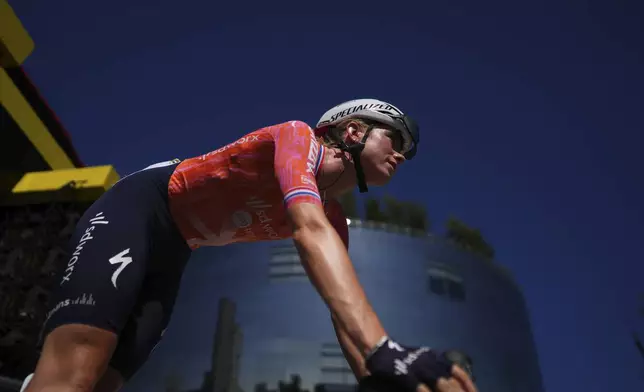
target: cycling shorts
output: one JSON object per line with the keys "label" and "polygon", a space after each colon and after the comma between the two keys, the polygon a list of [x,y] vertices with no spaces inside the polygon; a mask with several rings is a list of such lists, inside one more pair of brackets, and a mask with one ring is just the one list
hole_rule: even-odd
{"label": "cycling shorts", "polygon": [[184,268],[191,254],[191,250],[175,225],[168,207],[168,181],[178,163],[172,162],[158,164],[123,178],[89,207],[79,221],[69,243],[68,260],[59,271],[41,335],[40,347],[49,332],[62,325],[71,324],[85,324],[113,332],[119,336],[118,344],[109,364],[127,380],[141,367],[159,341],[169,321]]}

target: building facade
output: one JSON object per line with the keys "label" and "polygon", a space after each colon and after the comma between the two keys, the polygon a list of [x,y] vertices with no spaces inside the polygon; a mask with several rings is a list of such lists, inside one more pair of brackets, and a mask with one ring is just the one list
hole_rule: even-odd
{"label": "building facade", "polygon": [[[171,373],[181,379],[185,390],[195,390],[200,385],[210,385],[209,390],[273,391],[277,390],[350,391],[355,381],[338,345],[326,307],[308,281],[291,240],[196,250],[188,266],[172,320],[162,343],[127,390],[158,390],[159,375]],[[416,234],[390,226],[353,221],[350,225],[350,254],[361,281],[373,306],[391,335],[404,344],[459,350],[471,357],[478,388],[500,392],[542,392],[543,388],[528,315],[521,292],[508,273],[494,263],[467,252],[441,237]],[[203,373],[228,375],[220,381],[202,382]]]}

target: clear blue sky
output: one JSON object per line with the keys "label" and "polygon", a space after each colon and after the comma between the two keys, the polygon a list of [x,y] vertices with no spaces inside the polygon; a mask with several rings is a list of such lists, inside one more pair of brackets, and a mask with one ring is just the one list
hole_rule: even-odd
{"label": "clear blue sky", "polygon": [[499,262],[510,268],[524,289],[547,391],[644,391],[644,363],[635,350],[628,331],[635,325],[644,334],[644,322],[636,319],[638,291],[643,291],[644,178],[644,63],[642,2],[637,0],[568,2],[466,1],[275,2],[153,1],[15,1],[10,2],[37,44],[25,67],[71,134],[76,148],[87,165],[114,164],[122,175],[159,160],[190,156],[214,149],[255,128],[292,119],[314,122],[329,106],[354,97],[372,96],[387,100],[416,116],[423,128],[420,156],[406,165],[386,191],[404,199],[423,201],[438,232],[450,213],[479,228],[496,248]]}

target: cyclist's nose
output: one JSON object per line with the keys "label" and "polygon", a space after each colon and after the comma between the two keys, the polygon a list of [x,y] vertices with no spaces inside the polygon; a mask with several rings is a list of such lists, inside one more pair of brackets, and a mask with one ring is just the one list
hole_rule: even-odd
{"label": "cyclist's nose", "polygon": [[394,157],[396,161],[398,164],[402,163],[406,161],[406,159],[402,154],[398,152],[394,152]]}

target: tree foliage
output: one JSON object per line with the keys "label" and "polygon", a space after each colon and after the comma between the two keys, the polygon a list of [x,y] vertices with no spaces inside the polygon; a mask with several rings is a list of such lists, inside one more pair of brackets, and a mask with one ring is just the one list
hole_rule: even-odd
{"label": "tree foliage", "polygon": [[407,225],[414,229],[421,230],[426,232],[430,230],[430,224],[428,216],[426,209],[423,205],[415,203],[407,203],[408,216],[408,220]]}
{"label": "tree foliage", "polygon": [[290,382],[283,381],[279,381],[278,386],[278,392],[309,392],[306,390],[302,389],[302,380],[300,374],[292,374]]}
{"label": "tree foliage", "polygon": [[368,221],[381,222],[400,226],[401,227],[409,227],[413,229],[425,231],[429,231],[429,221],[425,207],[417,203],[402,201],[386,194],[381,200],[373,198],[367,198],[364,204],[365,218]]}
{"label": "tree foliage", "polygon": [[365,202],[365,216],[366,220],[370,221],[379,222],[387,222],[387,218],[385,214],[381,211],[380,204],[379,200],[372,198],[368,198]]}
{"label": "tree foliage", "polygon": [[402,201],[387,195],[382,198],[385,206],[385,214],[387,222],[393,224],[403,227],[408,227],[419,230],[428,231],[429,225],[426,209],[421,205],[417,203]]}
{"label": "tree foliage", "polygon": [[486,242],[478,229],[472,228],[467,225],[463,222],[451,216],[446,223],[447,232],[445,236],[466,249],[490,259],[494,259],[495,252],[491,245]]}
{"label": "tree foliage", "polygon": [[400,226],[407,226],[407,216],[404,203],[390,196],[386,195],[382,199],[384,206],[384,213],[387,219],[387,222],[393,224]]}

